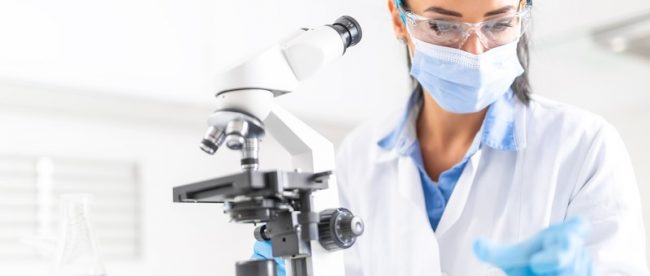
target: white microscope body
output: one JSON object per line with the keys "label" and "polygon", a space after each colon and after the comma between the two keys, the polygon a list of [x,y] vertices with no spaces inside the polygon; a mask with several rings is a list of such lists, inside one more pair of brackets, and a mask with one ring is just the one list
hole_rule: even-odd
{"label": "white microscope body", "polygon": [[[224,143],[228,148],[242,151],[241,165],[244,170],[257,170],[259,142],[267,131],[291,154],[294,169],[316,173],[333,171],[335,159],[334,147],[330,142],[304,123],[275,103],[274,98],[293,91],[300,81],[307,79],[328,63],[343,55],[348,47],[356,45],[361,40],[361,30],[357,22],[351,17],[345,16],[338,19],[334,24],[312,29],[302,29],[269,48],[246,60],[218,77],[217,109],[208,119],[209,127],[200,147],[209,154],[214,154]],[[293,263],[291,257],[284,256],[287,264],[287,276],[321,275],[334,276],[344,275],[342,251],[328,251],[312,237],[310,243],[311,260],[308,264]],[[329,179],[327,188],[308,194],[314,204],[306,210],[321,210],[339,206],[338,195],[335,179]],[[363,232],[363,222],[357,217],[352,217],[351,213],[346,215],[346,234],[352,241]],[[314,230],[316,224],[312,223],[309,229]],[[294,227],[303,226],[304,233],[306,224],[302,224]],[[241,196],[247,200],[251,197]],[[185,202],[193,201],[185,198]],[[274,256],[276,250],[274,242]]]}

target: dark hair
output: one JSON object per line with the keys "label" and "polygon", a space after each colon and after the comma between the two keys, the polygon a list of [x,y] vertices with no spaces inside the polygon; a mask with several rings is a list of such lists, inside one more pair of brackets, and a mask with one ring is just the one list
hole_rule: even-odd
{"label": "dark hair", "polygon": [[[532,90],[529,77],[529,65],[530,61],[529,44],[529,39],[527,33],[524,33],[520,39],[517,46],[517,52],[518,58],[522,67],[524,68],[524,72],[513,81],[511,87],[516,97],[523,103],[527,105],[529,104],[531,98]],[[411,58],[409,53],[408,44],[406,47],[406,53],[407,57],[408,67],[410,70],[412,63]],[[411,77],[418,90],[422,89],[418,82]],[[402,4],[406,7],[406,1]]]}
{"label": "dark hair", "polygon": [[525,32],[518,43],[517,54],[521,65],[524,69],[523,73],[515,79],[511,87],[517,98],[523,103],[527,105],[530,101],[532,90],[529,77],[529,64],[530,60],[529,45],[529,41],[528,36]]}

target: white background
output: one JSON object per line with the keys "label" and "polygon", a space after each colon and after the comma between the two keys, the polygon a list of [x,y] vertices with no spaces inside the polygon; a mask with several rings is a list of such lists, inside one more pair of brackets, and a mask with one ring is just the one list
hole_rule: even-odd
{"label": "white background", "polygon": [[[238,171],[238,155],[224,150],[214,157],[207,156],[196,148],[203,133],[206,119],[214,104],[212,77],[243,56],[263,48],[299,27],[327,24],[343,14],[353,15],[363,25],[364,39],[341,59],[301,85],[296,92],[278,99],[281,104],[308,122],[336,143],[352,128],[368,118],[400,108],[409,91],[404,48],[393,36],[385,0],[272,1],[142,0],[100,0],[18,1],[0,0],[0,154],[49,155],[135,161],[141,167],[143,255],[139,259],[107,262],[109,275],[233,275],[234,261],[250,257],[252,241],[252,226],[231,224],[218,205],[171,204],[171,187]],[[537,0],[534,12],[532,74],[535,93],[583,107],[603,115],[619,129],[627,145],[636,170],[644,206],[646,225],[650,225],[650,147],[647,142],[650,135],[650,60],[611,53],[592,42],[590,35],[595,28],[650,10],[650,2],[646,0],[596,1]],[[0,275],[45,275],[46,263],[0,260]],[[263,143],[262,161],[264,168],[288,168],[288,157],[271,138]]]}

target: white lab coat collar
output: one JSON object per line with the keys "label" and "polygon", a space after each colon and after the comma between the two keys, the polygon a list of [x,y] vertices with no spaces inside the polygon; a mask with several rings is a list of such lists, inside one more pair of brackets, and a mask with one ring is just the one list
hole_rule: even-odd
{"label": "white lab coat collar", "polygon": [[[515,112],[514,116],[515,130],[515,142],[517,143],[519,151],[525,149],[527,143],[526,130],[526,114],[528,106],[520,101],[515,99]],[[374,132],[372,141],[378,141],[385,137],[401,123],[401,119],[400,114],[393,113],[388,120],[382,120],[382,122],[387,122],[389,123],[384,123],[378,126],[378,131]],[[391,150],[384,150],[378,145],[374,144],[374,154],[373,159],[379,163],[388,162],[400,157],[398,147],[395,147]]]}
{"label": "white lab coat collar", "polygon": [[515,126],[515,140],[518,145],[519,149],[522,150],[526,148],[527,142],[527,135],[526,137],[527,129],[527,109],[530,107],[518,100],[515,100],[515,116],[514,120]]}

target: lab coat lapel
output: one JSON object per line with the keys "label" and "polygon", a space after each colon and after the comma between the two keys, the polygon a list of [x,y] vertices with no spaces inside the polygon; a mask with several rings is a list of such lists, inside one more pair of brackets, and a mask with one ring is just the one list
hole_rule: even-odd
{"label": "lab coat lapel", "polygon": [[436,236],[439,238],[443,236],[445,232],[447,232],[460,217],[467,202],[467,199],[470,193],[472,185],[474,181],[481,156],[483,150],[479,150],[469,159],[454,189],[441,218],[441,220],[436,230]]}
{"label": "lab coat lapel", "polygon": [[[401,267],[401,273],[390,273],[393,275],[424,275],[439,276],[441,271],[440,266],[440,255],[439,246],[435,235],[430,225],[425,209],[425,205],[420,176],[417,168],[412,158],[405,156],[401,156],[397,161],[398,168],[397,191],[400,198],[394,201],[399,205],[393,209],[398,210],[399,219],[389,223],[398,223],[398,225],[392,225],[386,228],[400,229],[400,231],[393,231],[398,235],[390,237],[398,240],[392,241],[397,243],[392,247],[400,249],[389,253],[381,253],[393,255],[391,262],[395,262],[395,260],[406,260]],[[403,238],[407,240],[400,240]]]}
{"label": "lab coat lapel", "polygon": [[417,168],[412,158],[405,156],[400,156],[398,160],[398,190],[399,194],[413,204],[413,206],[417,211],[422,213],[426,219],[425,205],[420,176]]}

